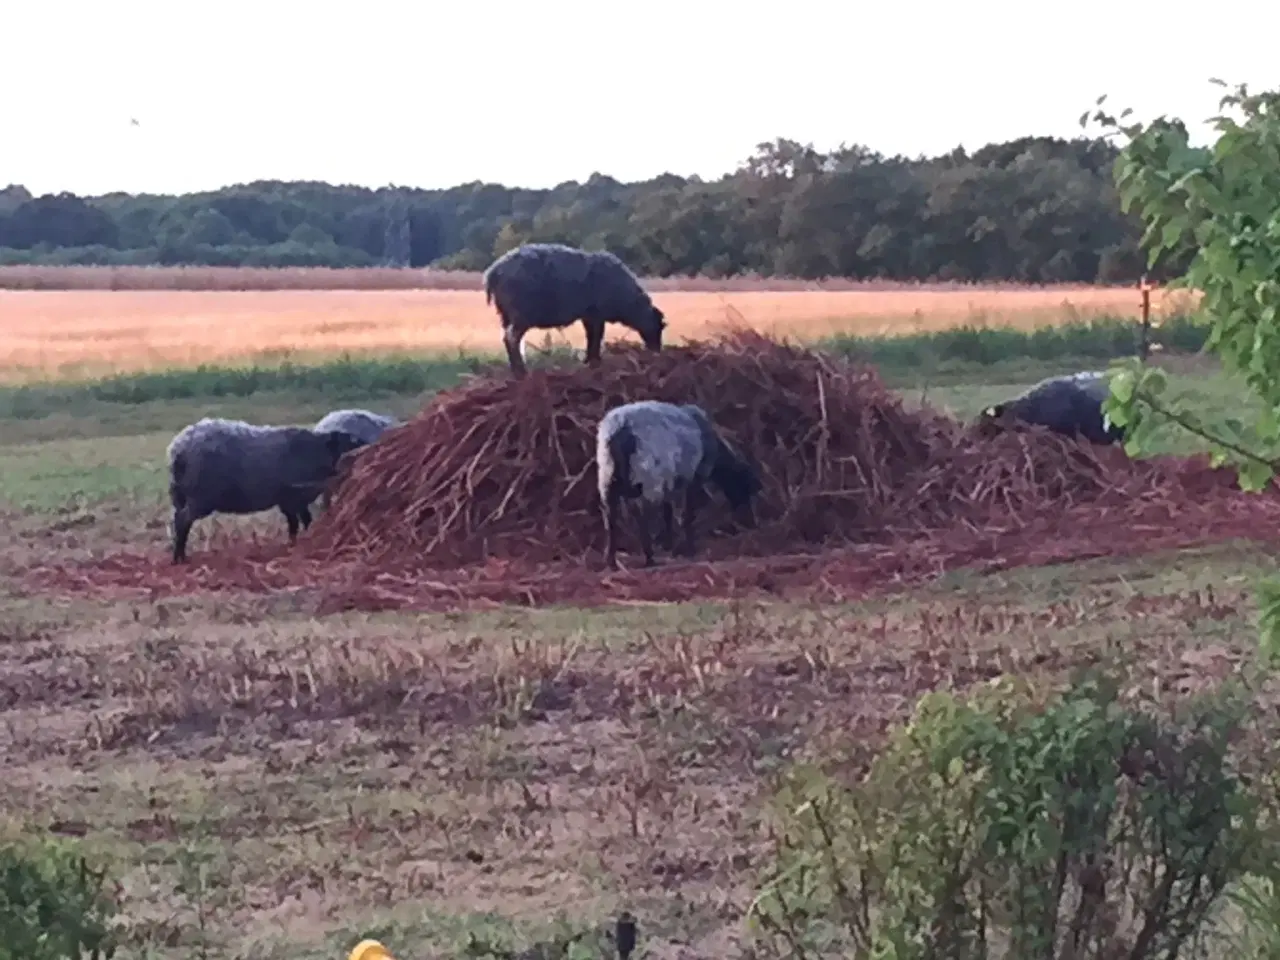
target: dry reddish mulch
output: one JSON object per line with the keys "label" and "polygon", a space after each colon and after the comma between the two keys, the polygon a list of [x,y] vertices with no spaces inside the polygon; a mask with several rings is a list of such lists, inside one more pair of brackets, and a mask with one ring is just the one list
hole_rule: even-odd
{"label": "dry reddish mulch", "polygon": [[[39,589],[127,591],[153,597],[204,590],[319,590],[322,609],[451,608],[500,603],[584,605],[769,594],[851,597],[912,583],[964,566],[1003,567],[1145,553],[1238,538],[1270,541],[1280,529],[1280,501],[1274,486],[1255,496],[1239,491],[1233,471],[1212,469],[1205,458],[1130,460],[1120,448],[1098,448],[1041,430],[978,431],[929,410],[909,412],[870,367],[737,330],[714,342],[669,348],[656,355],[638,348],[613,348],[600,365],[535,371],[522,380],[490,371],[434,396],[417,417],[346,459],[332,506],[290,552],[282,543],[230,543],[194,554],[191,566],[173,567],[163,547],[144,553],[124,552],[74,567],[36,566],[28,576]],[[657,569],[610,573],[599,570],[604,538],[596,488],[594,425],[610,407],[639,398],[700,403],[729,439],[759,466],[763,485],[754,529],[739,529],[717,498],[703,516],[698,561],[665,560]]]}

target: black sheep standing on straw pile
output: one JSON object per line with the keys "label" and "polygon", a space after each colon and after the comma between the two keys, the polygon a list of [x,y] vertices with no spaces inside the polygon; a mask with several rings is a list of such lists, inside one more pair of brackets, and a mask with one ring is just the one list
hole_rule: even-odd
{"label": "black sheep standing on straw pile", "polygon": [[1053,432],[1070,437],[1081,436],[1092,443],[1106,446],[1124,440],[1125,431],[1108,420],[1102,408],[1110,393],[1109,382],[1105,373],[1093,371],[1048,378],[1034,385],[1018,396],[986,408],[979,421],[988,430],[1016,421],[1045,427]]}
{"label": "black sheep standing on straw pile", "polygon": [[518,376],[524,376],[523,338],[530,329],[562,329],[581,319],[586,333],[586,364],[599,361],[606,323],[619,323],[637,332],[648,350],[660,351],[665,323],[664,315],[625,264],[608,251],[590,252],[559,244],[528,244],[509,251],[492,263],[483,276],[487,303],[495,304],[502,322],[504,343],[512,371]]}

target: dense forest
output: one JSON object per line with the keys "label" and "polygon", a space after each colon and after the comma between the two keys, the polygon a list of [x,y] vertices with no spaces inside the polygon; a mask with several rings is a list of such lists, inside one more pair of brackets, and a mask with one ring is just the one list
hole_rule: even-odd
{"label": "dense forest", "polygon": [[19,185],[0,190],[0,264],[144,264],[234,266],[402,266],[481,270],[507,249],[528,241],[558,241],[618,253],[640,274],[725,276],[746,273],[768,276],[980,281],[1130,283],[1143,272],[1137,223],[1120,211],[1112,176],[1116,148],[1102,139],[1025,138],[968,152],[962,149],[934,158],[885,157],[859,145],[824,153],[787,139],[761,145],[737,170],[714,181],[670,175],[624,184],[604,175],[536,190],[475,182],[445,190],[340,186],[309,182],[257,182],[186,196],[112,194],[83,198],[70,194],[35,196]]}

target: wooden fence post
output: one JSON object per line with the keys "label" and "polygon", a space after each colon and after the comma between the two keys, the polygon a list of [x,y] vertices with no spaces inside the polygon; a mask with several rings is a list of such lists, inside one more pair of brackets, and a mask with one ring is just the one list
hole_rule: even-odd
{"label": "wooden fence post", "polygon": [[1141,296],[1141,324],[1139,344],[1139,357],[1145,363],[1148,358],[1150,350],[1150,342],[1151,320],[1150,314],[1151,296],[1151,286],[1148,281],[1148,277],[1144,273],[1139,283],[1139,288]]}

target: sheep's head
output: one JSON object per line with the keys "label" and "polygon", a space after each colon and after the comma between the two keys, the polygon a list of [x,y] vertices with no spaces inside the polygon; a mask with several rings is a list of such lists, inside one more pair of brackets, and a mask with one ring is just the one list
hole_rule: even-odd
{"label": "sheep's head", "polygon": [[736,512],[744,512],[754,526],[753,500],[761,492],[762,484],[758,470],[748,461],[726,445],[722,446],[721,454],[711,472],[711,479],[722,491],[731,508]]}
{"label": "sheep's head", "polygon": [[642,318],[635,328],[647,349],[656,352],[661,350],[663,333],[666,327],[665,315],[657,306],[650,303],[646,311],[642,314]]}
{"label": "sheep's head", "polygon": [[991,435],[1006,427],[1011,426],[1012,416],[1007,404],[1001,403],[989,406],[983,410],[979,417],[976,425],[980,434]]}
{"label": "sheep's head", "polygon": [[336,430],[334,431],[327,431],[324,435],[325,444],[332,463],[335,467],[341,458],[346,454],[365,445],[358,437],[344,431]]}

